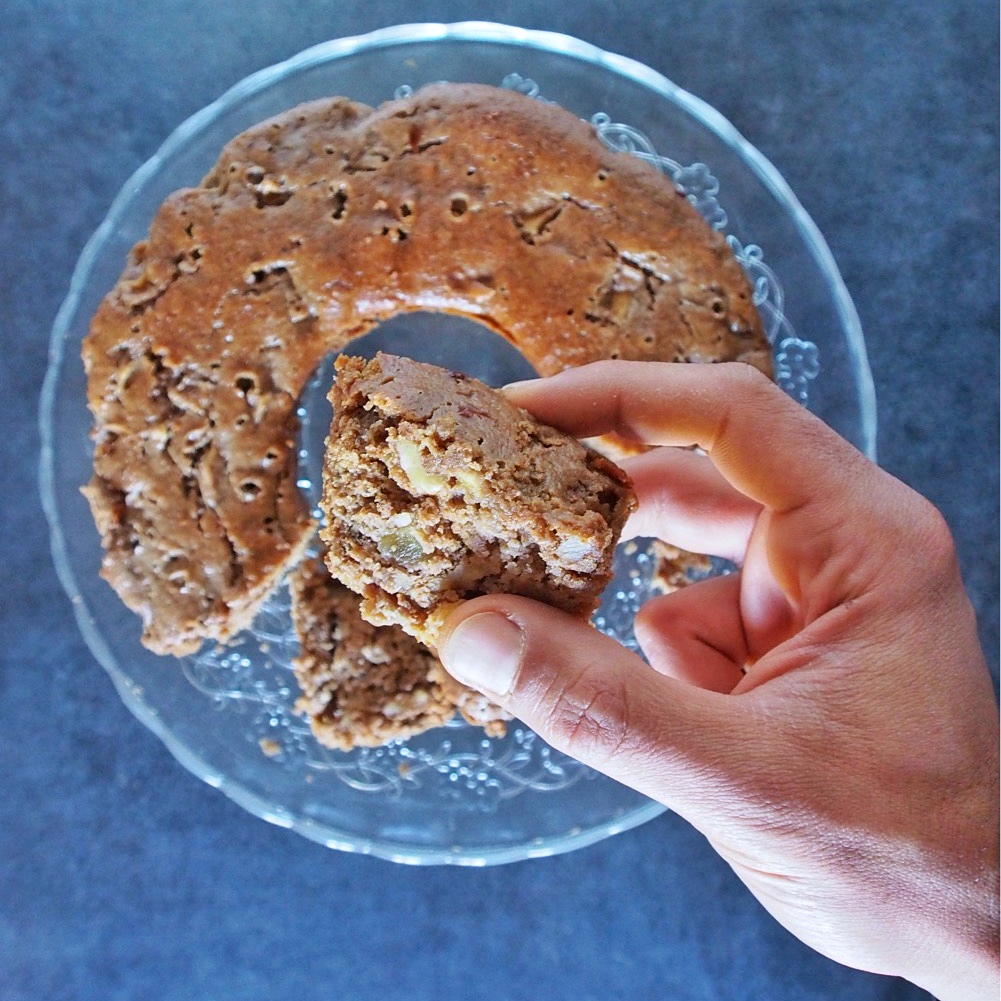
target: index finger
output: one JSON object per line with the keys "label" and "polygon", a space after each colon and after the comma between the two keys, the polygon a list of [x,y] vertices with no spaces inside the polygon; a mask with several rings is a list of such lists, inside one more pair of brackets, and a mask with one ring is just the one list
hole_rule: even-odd
{"label": "index finger", "polygon": [[616,432],[628,439],[652,445],[701,446],[727,480],[746,496],[779,513],[795,509],[811,500],[843,490],[870,461],[825,424],[794,401],[754,368],[742,363],[698,364],[622,361],[600,361],[549,377],[504,387],[510,399],[542,421],[581,438]]}

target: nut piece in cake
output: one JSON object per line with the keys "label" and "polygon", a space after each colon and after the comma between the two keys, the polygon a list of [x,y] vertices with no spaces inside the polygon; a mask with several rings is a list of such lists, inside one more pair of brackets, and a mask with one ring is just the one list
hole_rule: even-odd
{"label": "nut piece in cake", "polygon": [[541,424],[498,391],[460,373],[383,353],[371,361],[341,355],[330,399],[335,413],[325,455],[322,507],[327,523],[321,530],[332,574],[362,596],[361,613],[375,624],[395,623],[432,648],[447,612],[462,600],[487,593],[508,592],[539,599],[586,620],[594,610],[611,575],[612,556],[624,522],[636,502],[627,476],[610,461],[564,433]]}

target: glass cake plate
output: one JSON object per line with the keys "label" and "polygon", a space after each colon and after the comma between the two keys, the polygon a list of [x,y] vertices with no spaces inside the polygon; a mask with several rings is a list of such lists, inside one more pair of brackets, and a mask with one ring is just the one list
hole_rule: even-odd
{"label": "glass cake plate", "polygon": [[[822,236],[777,172],[719,113],[647,67],[568,37],[484,23],[405,25],[317,46],[244,80],[180,126],[125,186],[82,255],[54,328],[42,406],[41,484],[57,568],[90,649],[111,676],[126,705],[160,738],[183,765],[258,816],[329,846],[420,864],[493,864],[575,849],[655,817],[664,807],[562,755],[518,722],[500,739],[459,722],[383,748],[340,752],[321,748],[293,707],[298,690],[289,664],[296,651],[285,588],[278,590],[250,630],[225,649],[212,644],[179,662],[152,654],[139,644],[140,622],[99,577],[100,543],[80,487],[90,479],[92,456],[80,344],[100,300],[117,280],[131,245],[144,236],[157,207],[171,191],[200,182],[226,141],[248,126],[305,100],[337,94],[374,105],[431,81],[474,81],[503,86],[561,105],[594,124],[606,145],[648,159],[669,175],[714,227],[724,232],[753,282],[756,300],[773,346],[777,379],[785,389],[872,457],[876,430],[874,395],[857,315]],[[496,385],[532,374],[523,359],[500,338],[461,318],[422,314],[394,319],[351,347],[366,355],[382,347],[469,372]],[[598,627],[632,646],[632,616],[650,592],[651,562],[644,546],[620,546],[616,575],[596,620]],[[325,365],[301,400],[301,485],[315,500],[323,439],[328,423]],[[466,324],[463,338],[440,336],[443,325]]]}

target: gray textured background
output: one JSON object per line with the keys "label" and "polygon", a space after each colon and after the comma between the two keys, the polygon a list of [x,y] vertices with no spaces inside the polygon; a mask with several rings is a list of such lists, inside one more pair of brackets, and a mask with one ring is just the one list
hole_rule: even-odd
{"label": "gray textured background", "polygon": [[861,315],[879,398],[881,463],[936,502],[951,523],[995,674],[998,642],[998,29],[996,4],[988,2],[663,2],[383,2],[53,2],[8,0],[0,17],[0,383],[4,577],[0,681],[0,1000],[38,999],[396,998],[669,999],[911,999],[925,996],[904,983],[845,970],[809,952],[773,923],[699,837],[672,815],[572,855],[486,870],[414,869],[326,850],[250,816],[184,771],[128,713],[81,638],[51,565],[36,485],[36,414],[50,328],[80,251],[124,181],[181,121],[242,77],[322,40],[408,21],[484,19],[566,32],[645,62],[716,107],[778,167],[826,236]]}

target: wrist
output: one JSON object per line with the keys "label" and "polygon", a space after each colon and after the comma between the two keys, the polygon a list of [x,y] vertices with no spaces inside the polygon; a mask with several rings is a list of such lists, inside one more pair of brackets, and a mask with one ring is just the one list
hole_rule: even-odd
{"label": "wrist", "polygon": [[918,849],[916,859],[908,859],[908,849],[897,848],[895,872],[904,874],[900,928],[908,942],[901,954],[900,975],[932,993],[939,1001],[978,1001],[999,996],[1001,961],[999,957],[999,837],[997,775],[972,787],[968,797],[947,798],[937,805],[941,814],[926,825],[927,840]]}
{"label": "wrist", "polygon": [[911,958],[912,972],[905,970],[904,975],[943,1001],[970,1001],[998,997],[1001,989],[1001,959],[999,955],[999,883],[997,844],[997,821],[993,825],[993,846],[953,861],[953,871],[929,878],[923,888],[926,935],[924,944],[919,942]]}

